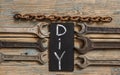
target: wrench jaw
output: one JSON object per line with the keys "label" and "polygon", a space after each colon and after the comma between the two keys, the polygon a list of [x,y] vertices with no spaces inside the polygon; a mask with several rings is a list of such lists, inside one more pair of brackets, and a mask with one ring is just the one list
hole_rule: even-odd
{"label": "wrench jaw", "polygon": [[[47,31],[43,29],[44,27],[49,27],[49,23],[46,23],[46,22],[41,22],[37,24],[37,32],[36,35],[38,35],[41,38],[49,37],[50,32],[47,32],[46,33],[44,31]],[[44,30],[44,31],[43,31]]]}
{"label": "wrench jaw", "polygon": [[37,47],[41,52],[45,51],[49,48],[43,46],[43,43],[47,41],[46,39],[39,39],[37,43],[38,46]]}
{"label": "wrench jaw", "polygon": [[78,27],[79,25],[81,29],[79,32],[76,33],[81,34],[86,34],[87,29],[86,31],[86,29],[87,27],[85,23],[77,23]]}
{"label": "wrench jaw", "polygon": [[85,56],[81,55],[78,57],[79,61],[76,65],[80,68],[83,69],[87,67],[88,65],[89,67],[89,61],[86,60],[88,60]]}
{"label": "wrench jaw", "polygon": [[46,56],[47,55],[43,53],[39,53],[38,55],[38,59],[40,60],[36,60],[42,65],[43,65],[47,63],[48,62],[43,59],[45,55]]}
{"label": "wrench jaw", "polygon": [[81,37],[77,37],[77,39],[81,41],[82,39],[83,43],[83,46],[78,48],[74,48],[81,54],[84,54],[88,52],[92,49],[91,42],[88,38],[80,36]]}

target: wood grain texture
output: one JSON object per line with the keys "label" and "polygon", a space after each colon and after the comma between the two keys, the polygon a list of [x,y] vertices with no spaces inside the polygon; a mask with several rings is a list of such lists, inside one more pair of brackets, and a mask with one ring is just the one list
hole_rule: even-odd
{"label": "wood grain texture", "polygon": [[[114,19],[113,20],[111,23],[97,24],[89,24],[91,25],[104,26],[108,26],[108,27],[112,26],[116,27],[120,27],[120,0],[0,0],[0,27],[31,27],[39,23],[37,22],[18,22],[14,21],[13,16],[16,12],[24,14],[27,13],[42,13],[47,15],[51,14],[70,15],[92,16],[110,16]],[[75,68],[74,72],[49,72],[48,69],[48,63],[44,65],[39,65],[38,63],[34,62],[5,62],[0,64],[0,75],[120,75],[120,66],[116,66],[110,67],[111,66],[105,67],[106,66],[94,67],[88,67],[86,68],[81,70],[79,69],[75,66]],[[105,51],[101,50],[102,51],[93,51],[86,54],[84,54],[90,58],[109,58],[120,58],[119,50],[109,50]],[[30,55],[34,55],[38,53],[39,51],[31,49],[1,49],[0,52],[7,54],[22,54],[27,53]],[[0,38],[0,40],[4,40],[23,41],[35,41],[38,39],[36,38]],[[84,35],[91,38],[99,37],[106,38],[120,38],[120,35]],[[75,57],[79,55],[76,51],[75,53]],[[13,36],[15,35],[8,34],[9,36]],[[6,35],[6,34],[2,34],[1,36]],[[31,35],[24,35],[27,36],[33,36]],[[116,39],[119,41],[120,41],[120,39]],[[75,59],[75,64],[76,62],[76,57]],[[47,57],[46,59],[48,59]]]}

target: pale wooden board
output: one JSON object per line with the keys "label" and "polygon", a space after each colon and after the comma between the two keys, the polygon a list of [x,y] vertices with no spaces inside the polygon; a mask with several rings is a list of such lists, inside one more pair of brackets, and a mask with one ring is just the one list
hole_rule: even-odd
{"label": "pale wooden board", "polygon": [[[0,27],[30,27],[34,26],[39,23],[37,22],[16,22],[13,20],[13,16],[16,12],[24,14],[29,13],[42,13],[47,15],[51,14],[55,14],[68,15],[72,15],[91,16],[111,16],[113,19],[114,20],[110,23],[98,24],[96,25],[98,26],[108,26],[108,27],[112,26],[116,27],[120,27],[120,0],[0,0]],[[75,68],[74,72],[49,72],[48,69],[48,63],[44,65],[39,65],[38,63],[34,62],[7,62],[0,64],[0,75],[120,75],[120,66],[112,67],[106,67],[102,66],[98,67],[88,67],[82,70],[81,70],[75,66]],[[119,50],[110,51],[112,50],[110,50],[104,51],[100,50],[102,51],[93,51],[86,54],[84,54],[90,58],[101,58],[102,60],[103,56],[105,58],[120,58]],[[0,52],[7,54],[19,54],[26,53],[26,52],[30,55],[34,55],[38,53],[39,52],[38,50],[30,49],[1,49]],[[36,41],[36,38],[5,38],[0,38],[0,40],[5,40],[24,41]],[[91,38],[99,37],[106,38],[119,38],[120,38],[120,35],[84,35]],[[77,56],[79,55],[76,51],[75,53],[75,57]],[[33,36],[31,35],[25,35],[28,36]],[[91,24],[91,25],[95,25],[97,24]],[[44,59],[48,59],[47,57]],[[75,58],[75,62],[76,62],[76,58]],[[0,35],[1,36],[5,34]],[[120,41],[119,39],[117,40]],[[10,37],[10,34],[9,35]]]}

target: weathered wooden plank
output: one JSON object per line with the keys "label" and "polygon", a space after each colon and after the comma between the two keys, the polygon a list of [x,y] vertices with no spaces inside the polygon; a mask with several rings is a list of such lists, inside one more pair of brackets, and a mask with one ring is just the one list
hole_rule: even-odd
{"label": "weathered wooden plank", "polygon": [[[25,14],[26,13],[43,13],[47,15],[57,13],[61,15],[61,13],[65,15],[72,15],[91,16],[111,16],[113,19],[112,23],[98,24],[98,26],[113,26],[117,27],[120,26],[120,0],[51,0],[53,1],[49,0],[0,0],[0,27],[31,27],[37,24],[39,22],[15,22],[13,18],[14,13],[18,12],[19,13]],[[0,65],[0,75],[41,75],[119,75],[120,73],[120,68],[119,66],[115,67],[89,67],[85,69],[82,70],[78,69],[75,65],[75,71],[73,72],[49,72],[48,69],[48,63],[42,66],[35,62],[31,63],[33,62],[6,62],[1,64]],[[101,58],[110,57],[114,59],[115,58],[120,58],[119,51],[119,50],[110,50],[105,51],[93,51],[86,54],[84,54],[90,58]],[[38,53],[39,51],[32,49],[0,49],[0,52],[2,52],[6,54],[22,54],[27,52],[30,55],[34,55]],[[5,38],[0,38],[0,40],[26,41],[36,41],[36,38]],[[88,37],[97,37],[97,36],[101,37],[105,37],[112,38],[110,37],[116,38],[120,38],[120,35],[85,35]],[[79,55],[76,51],[75,53],[75,57],[77,56]],[[31,35],[27,35],[25,36],[30,36],[34,37]],[[90,24],[92,25],[96,25],[95,22],[94,24]],[[14,36],[10,34],[9,34],[9,36]],[[6,34],[2,34],[1,36],[5,35]],[[76,58],[75,58],[75,62],[76,62]]]}

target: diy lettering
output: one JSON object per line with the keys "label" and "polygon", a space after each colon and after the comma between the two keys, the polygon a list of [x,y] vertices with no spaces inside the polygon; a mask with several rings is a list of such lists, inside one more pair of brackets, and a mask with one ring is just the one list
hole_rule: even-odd
{"label": "diy lettering", "polygon": [[73,49],[74,45],[74,30],[73,26],[74,27],[73,23],[52,23],[50,26],[50,43],[49,48],[50,46],[49,50],[50,48],[49,53],[49,70],[52,71],[73,71],[74,67],[74,53]]}

